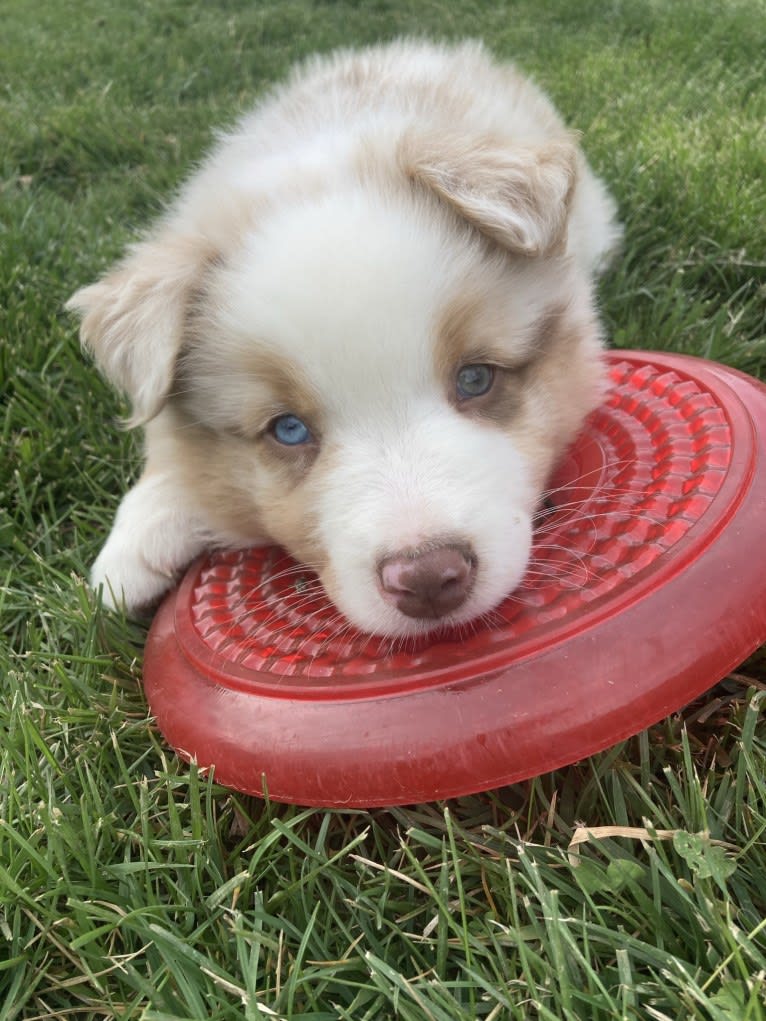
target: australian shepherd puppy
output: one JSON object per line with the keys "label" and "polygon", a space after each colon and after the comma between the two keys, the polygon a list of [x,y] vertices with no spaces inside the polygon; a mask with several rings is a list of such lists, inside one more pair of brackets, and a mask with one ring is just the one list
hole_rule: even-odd
{"label": "australian shepherd puppy", "polygon": [[107,602],[135,611],[153,603],[203,549],[277,543],[317,572],[331,600],[358,629],[394,636],[414,635],[478,618],[500,602],[523,578],[530,554],[533,518],[552,468],[602,394],[601,331],[594,306],[593,281],[619,237],[613,202],[547,98],[512,66],[497,63],[475,42],[451,47],[404,41],[315,59],[298,69],[220,140],[151,233],[100,281],[77,292],[69,304],[82,315],[82,339],[107,377],[131,398],[131,424],[145,428],[146,462],[142,476],[125,497],[91,575]]}

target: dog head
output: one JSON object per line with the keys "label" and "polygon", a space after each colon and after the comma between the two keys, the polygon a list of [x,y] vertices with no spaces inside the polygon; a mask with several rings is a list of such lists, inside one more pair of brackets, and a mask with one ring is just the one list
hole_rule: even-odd
{"label": "dog head", "polygon": [[233,195],[220,193],[186,211],[182,205],[156,238],[141,244],[111,276],[76,295],[71,304],[84,312],[83,337],[108,376],[132,397],[135,422],[146,423],[149,455],[173,470],[216,534],[279,544],[317,571],[329,596],[350,621],[365,631],[406,636],[472,620],[489,611],[520,582],[529,560],[533,517],[552,466],[601,394],[600,333],[591,307],[589,274],[567,250],[566,227],[576,172],[576,150],[566,142],[512,151],[490,139],[404,136],[389,162],[367,149],[355,154],[351,170],[292,187],[288,178],[263,201],[243,203],[238,213]]}

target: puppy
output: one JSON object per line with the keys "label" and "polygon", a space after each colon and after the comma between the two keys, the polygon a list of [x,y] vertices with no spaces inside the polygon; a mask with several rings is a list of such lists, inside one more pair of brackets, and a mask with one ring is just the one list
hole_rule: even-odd
{"label": "puppy", "polygon": [[146,464],[141,478],[125,497],[91,575],[107,603],[137,610],[154,602],[205,548],[278,543],[316,572],[336,607],[360,630],[404,637],[470,621],[493,609],[523,578],[530,554],[533,517],[552,468],[602,394],[601,331],[594,307],[593,280],[619,239],[614,204],[545,95],[510,66],[498,64],[475,42],[452,47],[404,42],[317,58],[300,68],[219,141],[151,234],[102,280],[77,292],[68,305],[82,315],[81,338],[106,376],[131,398],[131,425],[145,428]]}

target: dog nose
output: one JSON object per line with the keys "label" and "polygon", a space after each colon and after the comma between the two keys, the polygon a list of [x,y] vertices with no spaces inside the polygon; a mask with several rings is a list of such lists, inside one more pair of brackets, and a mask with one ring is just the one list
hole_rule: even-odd
{"label": "dog nose", "polygon": [[439,618],[456,609],[465,601],[473,585],[476,569],[476,557],[467,547],[448,544],[416,554],[399,553],[385,559],[380,564],[378,570],[380,582],[383,591],[404,615],[414,618],[431,619]]}

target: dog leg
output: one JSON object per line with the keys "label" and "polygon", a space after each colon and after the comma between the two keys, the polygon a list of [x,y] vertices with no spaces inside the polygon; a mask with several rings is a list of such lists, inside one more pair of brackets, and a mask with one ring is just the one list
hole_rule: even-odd
{"label": "dog leg", "polygon": [[201,519],[196,516],[187,491],[180,488],[171,474],[153,473],[143,476],[121,501],[111,533],[92,568],[91,583],[94,590],[102,589],[103,604],[110,608],[124,607],[130,615],[147,609],[174,584],[180,573],[208,544],[210,533]]}

